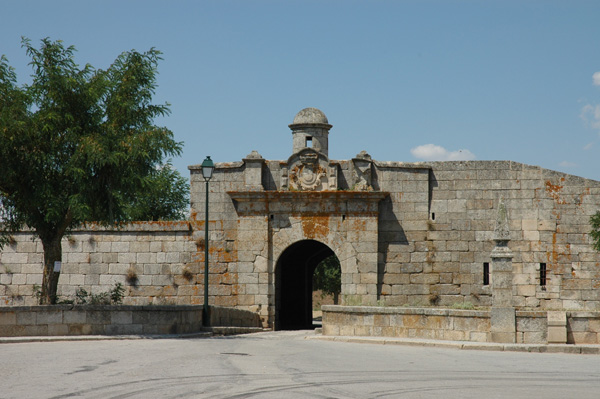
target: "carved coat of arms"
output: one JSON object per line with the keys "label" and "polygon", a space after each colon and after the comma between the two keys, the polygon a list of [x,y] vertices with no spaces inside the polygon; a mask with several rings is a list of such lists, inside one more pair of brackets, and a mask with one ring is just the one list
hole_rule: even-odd
{"label": "carved coat of arms", "polygon": [[301,163],[292,168],[289,176],[291,189],[309,191],[315,190],[322,185],[322,178],[327,175],[325,168],[321,167],[318,162],[318,155],[311,153],[309,154],[303,154],[300,158]]}

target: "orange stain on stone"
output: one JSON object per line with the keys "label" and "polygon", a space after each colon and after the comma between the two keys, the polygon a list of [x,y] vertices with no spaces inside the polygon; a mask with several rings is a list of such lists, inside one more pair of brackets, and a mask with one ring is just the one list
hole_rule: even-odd
{"label": "orange stain on stone", "polygon": [[328,216],[305,216],[301,218],[301,222],[303,231],[305,237],[309,239],[326,238],[329,232],[329,221],[330,217]]}
{"label": "orange stain on stone", "polygon": [[[560,198],[560,193],[563,188],[563,186],[556,184],[556,185],[549,181],[545,181],[545,189],[549,196],[557,202],[557,204],[564,204],[568,203],[564,200]],[[566,179],[562,178],[560,178],[561,182],[562,182]]]}

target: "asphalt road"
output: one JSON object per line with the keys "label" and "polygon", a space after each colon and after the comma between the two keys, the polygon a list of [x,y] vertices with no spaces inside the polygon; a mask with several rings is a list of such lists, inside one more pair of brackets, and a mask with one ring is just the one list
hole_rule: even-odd
{"label": "asphalt road", "polygon": [[232,337],[181,339],[153,339],[110,341],[79,341],[0,344],[0,398],[303,398],[595,398],[600,398],[600,355],[470,351],[442,348],[379,345],[305,340],[306,332],[268,332]]}

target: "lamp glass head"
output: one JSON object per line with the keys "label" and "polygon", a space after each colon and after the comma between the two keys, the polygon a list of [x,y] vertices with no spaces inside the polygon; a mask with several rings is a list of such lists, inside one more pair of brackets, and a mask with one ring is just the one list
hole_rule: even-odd
{"label": "lamp glass head", "polygon": [[205,160],[202,162],[201,166],[203,178],[207,181],[211,179],[212,177],[213,172],[215,168],[214,164],[210,157],[211,156],[207,156]]}

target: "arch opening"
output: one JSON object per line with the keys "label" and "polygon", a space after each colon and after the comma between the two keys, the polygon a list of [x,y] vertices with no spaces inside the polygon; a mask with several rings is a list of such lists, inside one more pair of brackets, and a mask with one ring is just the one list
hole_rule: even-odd
{"label": "arch opening", "polygon": [[275,330],[296,330],[313,328],[312,298],[313,284],[313,274],[318,265],[325,259],[336,254],[326,244],[313,240],[302,240],[291,245],[283,251],[277,262],[275,272],[276,277],[275,292]]}

